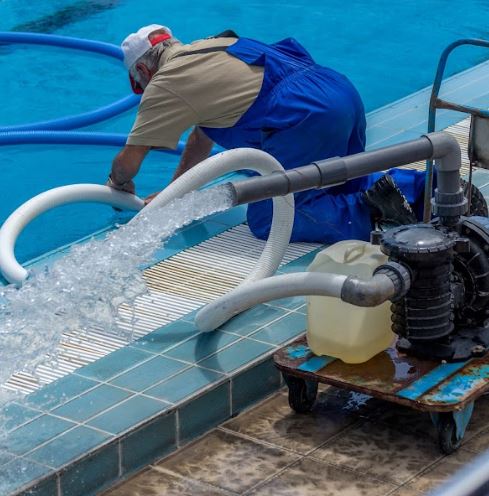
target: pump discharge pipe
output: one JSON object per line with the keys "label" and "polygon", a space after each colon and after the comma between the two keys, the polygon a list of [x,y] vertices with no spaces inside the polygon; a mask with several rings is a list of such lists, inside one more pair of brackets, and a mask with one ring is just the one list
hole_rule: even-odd
{"label": "pump discharge pipe", "polygon": [[[234,206],[310,189],[341,184],[349,180],[371,173],[429,158],[435,158],[438,175],[438,185],[433,203],[433,213],[439,217],[442,225],[454,225],[467,209],[467,203],[460,185],[461,152],[457,141],[449,133],[430,133],[418,139],[381,149],[340,158],[332,158],[261,178],[252,178],[244,181],[228,184],[232,191]],[[403,296],[409,290],[411,279],[408,269],[397,263],[389,262],[377,269],[370,280],[365,281],[349,276],[334,274],[300,273],[276,276],[252,283],[245,283],[222,297],[207,305],[197,313],[195,323],[201,331],[212,331],[237,314],[257,304],[288,296],[307,295],[333,296],[358,306],[376,306],[388,300],[394,300]]]}

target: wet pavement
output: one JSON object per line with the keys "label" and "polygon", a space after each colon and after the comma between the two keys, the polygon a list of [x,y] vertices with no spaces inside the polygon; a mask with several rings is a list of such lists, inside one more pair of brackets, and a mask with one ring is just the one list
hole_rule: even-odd
{"label": "wet pavement", "polygon": [[429,492],[479,454],[489,448],[489,396],[482,396],[476,403],[474,413],[460,450],[446,457],[439,451],[436,433],[428,414],[358,394],[323,386],[312,412],[298,415],[289,408],[286,388],[252,409],[227,422],[197,441],[111,490],[104,496],[217,496],[221,495],[292,496],[326,496],[339,494],[347,496],[415,496]]}

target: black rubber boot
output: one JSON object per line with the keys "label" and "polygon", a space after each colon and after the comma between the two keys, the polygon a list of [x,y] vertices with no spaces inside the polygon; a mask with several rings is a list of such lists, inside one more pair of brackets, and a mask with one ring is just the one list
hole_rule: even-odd
{"label": "black rubber boot", "polygon": [[390,175],[386,174],[374,183],[364,194],[365,201],[371,209],[373,221],[381,228],[385,229],[396,226],[417,223],[418,221],[412,209],[404,195],[396,185],[393,179]]}

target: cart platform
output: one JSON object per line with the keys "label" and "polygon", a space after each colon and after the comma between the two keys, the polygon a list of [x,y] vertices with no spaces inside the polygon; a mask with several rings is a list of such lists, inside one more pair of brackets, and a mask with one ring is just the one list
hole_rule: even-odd
{"label": "cart platform", "polygon": [[318,383],[324,383],[341,388],[366,394],[380,399],[410,407],[414,409],[429,412],[439,435],[440,448],[445,453],[451,453],[459,447],[472,413],[475,400],[489,388],[489,354],[480,358],[474,358],[463,362],[443,363],[417,358],[400,353],[394,346],[382,352],[363,364],[347,364],[330,356],[315,356],[307,346],[306,338],[302,337],[275,353],[274,358],[276,366],[280,369],[289,388],[289,402],[291,407],[300,414],[311,410],[316,397]]}

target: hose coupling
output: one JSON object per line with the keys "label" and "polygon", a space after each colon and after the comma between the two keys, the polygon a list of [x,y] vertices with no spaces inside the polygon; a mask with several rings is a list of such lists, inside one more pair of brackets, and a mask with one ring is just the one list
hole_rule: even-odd
{"label": "hose coupling", "polygon": [[392,301],[397,301],[404,297],[409,290],[411,284],[412,276],[410,269],[405,265],[392,261],[390,261],[381,265],[375,269],[374,274],[385,274],[393,283],[395,292],[394,296],[389,299]]}

